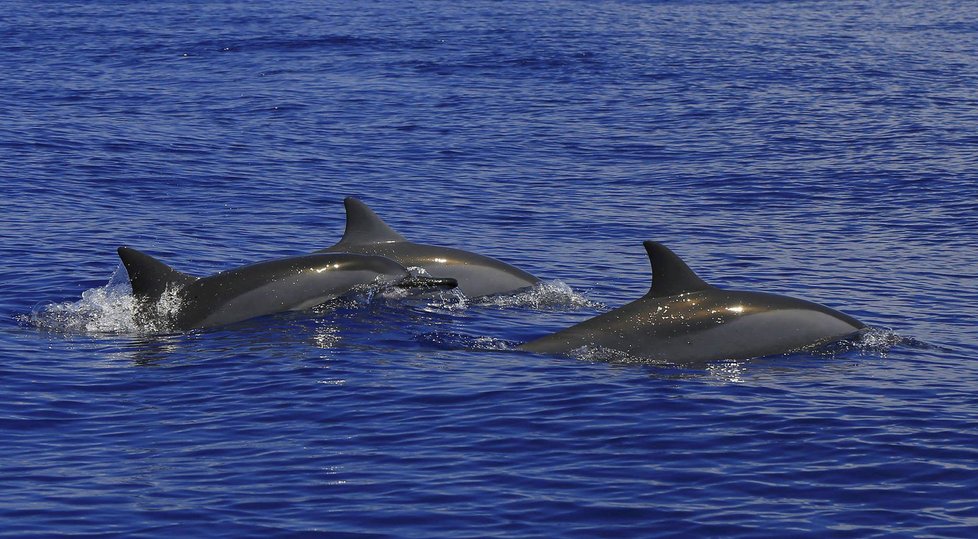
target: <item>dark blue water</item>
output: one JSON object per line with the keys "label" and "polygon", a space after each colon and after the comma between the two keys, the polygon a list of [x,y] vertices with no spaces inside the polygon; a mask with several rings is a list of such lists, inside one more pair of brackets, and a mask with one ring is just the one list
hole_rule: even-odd
{"label": "dark blue water", "polygon": [[[973,3],[962,0],[830,2],[635,1],[453,2],[11,2],[0,18],[0,536],[393,537],[906,536],[975,537],[978,526],[978,33]],[[135,328],[115,247],[130,244],[195,275],[331,246],[343,231],[342,197],[358,195],[407,238],[496,256],[546,279],[530,294],[480,302],[449,296],[418,303],[360,296],[316,309],[187,334],[149,335]],[[838,308],[874,327],[858,342],[808,353],[682,368],[596,357],[560,358],[518,353],[507,348],[635,299],[649,287],[643,239],[665,242],[712,284],[798,296]]]}

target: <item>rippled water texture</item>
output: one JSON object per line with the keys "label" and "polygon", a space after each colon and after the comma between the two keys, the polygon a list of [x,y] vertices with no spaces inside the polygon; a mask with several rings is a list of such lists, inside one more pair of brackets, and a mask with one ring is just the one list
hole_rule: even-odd
{"label": "rippled water texture", "polygon": [[[652,536],[973,537],[978,526],[978,175],[978,33],[973,4],[964,1],[766,2],[286,2],[32,3],[12,0],[0,17],[0,536],[239,537],[648,537]],[[306,312],[267,317],[206,331],[171,333],[136,327],[116,247],[128,244],[196,276],[331,246],[343,234],[343,199],[357,195],[406,238],[495,256],[541,277],[543,285],[527,293],[481,300],[450,294],[411,302],[367,292]],[[650,286],[643,240],[663,241],[714,286],[784,293],[825,304],[860,319],[873,329],[857,340],[805,353],[688,367],[648,364],[597,349],[569,359],[520,352],[514,346],[639,298]]]}

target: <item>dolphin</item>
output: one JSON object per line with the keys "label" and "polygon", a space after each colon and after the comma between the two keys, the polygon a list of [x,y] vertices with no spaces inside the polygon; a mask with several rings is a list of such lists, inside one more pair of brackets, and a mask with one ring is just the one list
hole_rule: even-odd
{"label": "dolphin", "polygon": [[200,278],[177,271],[149,255],[127,247],[119,247],[118,252],[130,279],[134,296],[145,307],[159,301],[164,294],[172,291],[177,301],[175,313],[167,313],[169,325],[180,330],[203,328],[233,323],[260,316],[292,310],[307,309],[343,295],[358,286],[379,283],[405,288],[453,288],[457,283],[452,279],[413,276],[400,264],[385,257],[357,254],[315,254],[271,260],[224,271],[208,277]]}
{"label": "dolphin", "polygon": [[816,303],[769,293],[725,290],[709,285],[696,275],[681,258],[660,243],[645,241],[645,245],[652,267],[652,287],[644,297],[555,333],[528,342],[517,348],[529,352],[566,355],[583,348],[608,349],[623,352],[632,357],[674,364],[691,364],[723,359],[742,359],[786,353],[844,339],[867,327],[854,318]]}
{"label": "dolphin", "polygon": [[469,298],[508,293],[537,284],[541,280],[524,271],[496,259],[457,249],[427,245],[410,242],[390,227],[365,204],[356,198],[348,197],[344,200],[346,212],[346,228],[342,239],[333,246],[316,251],[316,253],[358,253],[388,257],[409,268],[422,268],[430,275],[457,279],[459,291]]}

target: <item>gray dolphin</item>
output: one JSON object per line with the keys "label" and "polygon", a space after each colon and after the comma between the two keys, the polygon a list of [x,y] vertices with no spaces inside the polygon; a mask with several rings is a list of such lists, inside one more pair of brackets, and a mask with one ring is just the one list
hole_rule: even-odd
{"label": "gray dolphin", "polygon": [[346,211],[346,228],[342,239],[333,246],[315,252],[320,253],[335,253],[342,252],[378,255],[390,258],[407,267],[422,267],[428,274],[457,279],[458,289],[469,298],[506,293],[532,286],[541,281],[537,277],[496,259],[457,249],[413,243],[406,239],[390,227],[362,202],[351,196],[344,200]]}
{"label": "gray dolphin", "polygon": [[616,350],[633,356],[676,364],[687,364],[722,359],[741,359],[786,353],[839,340],[859,332],[866,326],[853,318],[822,305],[794,298],[766,293],[723,290],[705,283],[674,253],[659,243],[648,241],[644,243],[652,266],[652,287],[645,296],[631,303],[547,336],[523,344],[519,349],[536,353],[565,354],[586,347]]}
{"label": "gray dolphin", "polygon": [[184,330],[222,325],[280,312],[310,308],[343,295],[359,285],[385,283],[404,288],[453,288],[457,283],[451,279],[412,276],[401,264],[384,257],[355,254],[317,254],[278,259],[244,266],[201,278],[182,273],[146,254],[127,247],[119,247],[118,252],[130,278],[134,296],[143,303],[157,301],[170,289],[176,295],[179,305],[168,321],[175,329]]}

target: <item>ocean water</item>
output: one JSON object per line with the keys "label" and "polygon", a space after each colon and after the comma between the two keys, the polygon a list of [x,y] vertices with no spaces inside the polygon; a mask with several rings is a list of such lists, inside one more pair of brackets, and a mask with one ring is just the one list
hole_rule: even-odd
{"label": "ocean water", "polygon": [[[161,537],[976,537],[978,526],[978,27],[972,3],[962,0],[769,1],[313,2],[8,2],[0,16],[0,536]],[[481,302],[451,294],[410,302],[363,293],[319,308],[188,333],[156,333],[136,328],[116,247],[129,244],[195,275],[330,246],[343,234],[343,197],[358,196],[408,239],[494,255],[545,279],[531,292]],[[555,357],[514,352],[512,346],[601,313],[645,294],[650,276],[641,241],[663,241],[713,285],[799,296],[844,311],[873,327],[861,340],[810,352],[697,366],[654,365],[612,356]]]}

